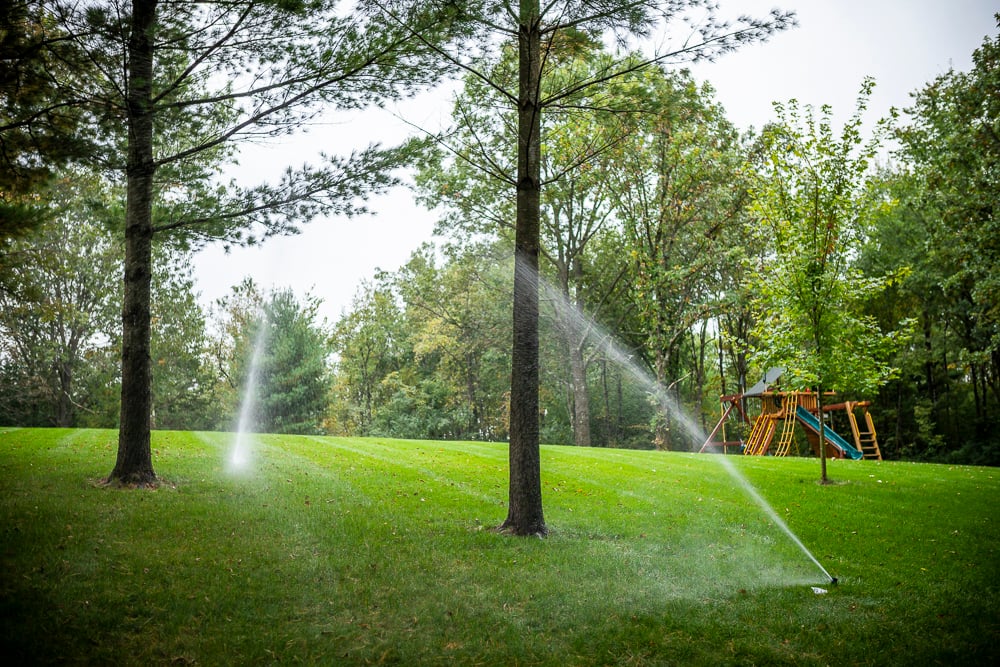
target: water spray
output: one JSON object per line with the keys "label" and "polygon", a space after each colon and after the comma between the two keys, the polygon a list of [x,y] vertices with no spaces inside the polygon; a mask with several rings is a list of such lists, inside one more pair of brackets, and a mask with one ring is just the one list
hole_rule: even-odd
{"label": "water spray", "polygon": [[[592,318],[567,300],[561,293],[543,280],[539,279],[540,286],[559,314],[576,330],[589,332],[593,341],[607,356],[624,370],[641,386],[658,400],[664,411],[668,411],[689,435],[695,440],[702,441],[706,439],[702,429],[677,403],[674,397],[633,360],[633,355],[622,348],[615,339]],[[762,510],[817,567],[825,576],[831,586],[836,586],[839,580],[830,574],[819,561],[742,473],[724,454],[715,458]],[[821,588],[814,588],[818,594],[827,592]]]}
{"label": "water spray", "polygon": [[255,427],[257,404],[257,392],[260,379],[260,368],[267,343],[267,328],[263,313],[259,312],[257,316],[257,330],[249,363],[247,375],[244,385],[235,439],[230,456],[229,463],[233,470],[239,470],[244,468],[249,464],[250,452],[250,434]]}

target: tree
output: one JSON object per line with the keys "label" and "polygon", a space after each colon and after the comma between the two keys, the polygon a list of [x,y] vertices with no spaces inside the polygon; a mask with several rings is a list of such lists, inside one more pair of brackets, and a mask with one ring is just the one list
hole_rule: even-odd
{"label": "tree", "polygon": [[[741,19],[736,27],[717,21],[714,2],[635,2],[619,0],[570,0],[543,4],[536,0],[520,0],[516,5],[511,2],[469,2],[469,13],[481,24],[482,43],[488,46],[498,38],[517,48],[517,72],[493,69],[480,49],[466,49],[464,53],[441,53],[494,90],[511,111],[507,121],[517,128],[515,169],[510,172],[498,171],[493,154],[481,151],[473,160],[515,192],[514,254],[515,258],[513,295],[508,514],[500,529],[518,535],[546,534],[541,494],[539,438],[539,279],[542,138],[542,114],[571,106],[575,96],[657,63],[717,55],[749,42],[760,40],[792,24],[793,16],[775,10],[767,20]],[[697,30],[698,38],[676,49],[636,58],[630,54],[612,62],[597,73],[585,73],[581,78],[562,81],[556,89],[546,86],[552,59],[564,43],[574,45],[573,35],[612,36],[622,44],[648,35],[654,28],[681,19],[692,9],[704,9],[706,17]]]}
{"label": "tree", "polygon": [[154,271],[151,296],[151,314],[153,325],[151,343],[152,360],[155,371],[152,376],[152,402],[151,425],[159,429],[190,430],[210,430],[219,422],[219,407],[216,394],[217,376],[211,362],[205,314],[197,301],[189,261],[185,253],[170,253],[169,248],[159,248],[154,256]]}
{"label": "tree", "polygon": [[913,184],[906,206],[917,209],[929,222],[921,265],[939,274],[932,288],[942,298],[937,312],[947,314],[948,330],[962,342],[952,361],[965,367],[970,375],[975,407],[976,439],[985,440],[993,432],[994,414],[1000,402],[1000,281],[996,267],[1000,261],[1000,205],[996,197],[1000,184],[1000,36],[986,39],[973,55],[973,69],[967,73],[948,71],[914,94],[914,106],[906,111],[911,120],[896,133],[901,145],[899,156],[912,166],[909,178]]}
{"label": "tree", "polygon": [[[509,329],[504,326],[508,307],[504,294],[509,294],[509,258],[502,243],[483,243],[467,247],[449,246],[442,249],[443,263],[438,267],[433,246],[427,246],[416,252],[395,278],[412,344],[414,369],[418,384],[431,377],[444,393],[439,423],[453,429],[451,437],[490,440],[506,438],[506,390],[501,379],[509,361]],[[440,426],[427,434],[433,437],[446,436]]]}
{"label": "tree", "polygon": [[90,64],[79,49],[63,35],[46,29],[47,17],[39,3],[28,0],[9,0],[0,7],[0,244],[25,234],[42,222],[47,208],[41,197],[46,183],[52,179],[56,169],[91,154],[93,143],[81,127],[85,120],[83,111],[58,94],[57,77],[84,77],[90,70]]}
{"label": "tree", "polygon": [[[622,221],[632,266],[627,279],[632,288],[631,300],[636,304],[647,361],[660,387],[678,387],[680,376],[680,351],[696,323],[705,322],[717,312],[717,267],[724,263],[727,253],[719,241],[728,227],[734,226],[746,201],[746,188],[742,174],[744,151],[737,133],[713,99],[710,85],[698,86],[687,73],[669,75],[658,70],[649,71],[645,82],[651,112],[639,118],[637,132],[615,148],[616,167],[611,173],[617,195],[616,213]],[[669,410],[659,410],[654,438],[657,448],[670,449],[683,439],[670,431]]]}
{"label": "tree", "polygon": [[448,6],[444,14],[408,5],[404,28],[380,20],[379,12],[342,12],[334,0],[215,1],[198,3],[161,3],[156,0],[110,0],[82,4],[52,0],[47,3],[54,23],[87,54],[99,73],[75,98],[98,119],[97,125],[109,135],[104,164],[120,171],[126,187],[121,409],[118,456],[108,482],[142,485],[155,482],[149,442],[151,406],[150,327],[150,287],[154,237],[188,246],[215,240],[230,243],[254,242],[256,232],[264,236],[287,232],[319,214],[352,214],[363,210],[358,201],[394,182],[389,171],[407,158],[405,151],[369,147],[344,158],[322,156],[323,164],[288,171],[277,185],[219,188],[213,178],[220,162],[230,159],[236,142],[288,133],[317,114],[323,104],[353,109],[384,100],[433,80],[440,71],[426,60],[424,43],[435,44],[447,29]]}
{"label": "tree", "polygon": [[218,428],[232,428],[238,420],[249,382],[254,380],[253,428],[261,432],[309,434],[321,434],[327,412],[330,389],[331,334],[324,321],[317,321],[320,300],[307,294],[301,301],[290,289],[277,289],[264,294],[249,276],[233,287],[230,294],[217,301],[214,308],[215,326],[212,355],[222,386],[218,393],[224,406],[218,421]]}
{"label": "tree", "polygon": [[335,326],[333,340],[338,359],[335,365],[336,381],[334,386],[335,432],[366,434],[370,432],[377,410],[384,400],[382,393],[384,380],[392,373],[399,370],[408,354],[409,343],[403,331],[404,318],[387,275],[381,275],[375,284],[365,284],[360,287],[350,309]]}
{"label": "tree", "polygon": [[320,300],[307,295],[301,303],[289,289],[274,291],[264,303],[259,326],[266,327],[264,353],[261,357],[257,398],[258,428],[265,432],[280,433],[319,434],[326,410],[329,388],[328,358],[330,354],[329,336],[324,323],[316,321]]}
{"label": "tree", "polygon": [[[552,372],[564,385],[575,445],[591,445],[589,396],[587,379],[589,330],[574,313],[574,309],[596,312],[610,302],[617,280],[602,281],[592,274],[591,247],[604,231],[610,217],[612,192],[607,173],[613,154],[606,149],[630,131],[621,114],[597,111],[586,114],[549,113],[541,125],[542,139],[546,149],[541,158],[540,177],[547,184],[540,201],[540,269],[553,287],[553,298],[570,306],[550,309],[562,349],[558,365],[560,372]],[[474,238],[478,235],[509,235],[514,229],[513,197],[509,188],[499,188],[495,175],[514,172],[513,155],[503,148],[516,142],[515,127],[496,111],[505,100],[475,76],[467,76],[462,94],[456,99],[453,115],[457,128],[450,141],[455,144],[460,133],[462,147],[491,147],[494,177],[475,167],[468,150],[461,150],[461,157],[451,160],[445,151],[439,149],[417,174],[422,198],[427,204],[447,206],[439,230],[461,238]],[[550,89],[605,69],[615,58],[584,35],[564,36],[560,54],[551,53]],[[578,108],[597,108],[619,93],[630,77],[624,77],[621,84],[583,92],[572,100]],[[506,49],[494,70],[509,69],[515,54]]]}
{"label": "tree", "polygon": [[[115,427],[118,409],[118,371],[110,361],[121,352],[116,312],[121,308],[121,238],[108,228],[121,211],[120,192],[93,173],[79,169],[63,169],[42,192],[47,208],[44,224],[32,234],[12,244],[10,251],[18,256],[9,289],[0,293],[0,322],[7,392],[3,402],[4,422],[42,425]],[[214,425],[210,396],[215,376],[204,364],[205,346],[204,317],[194,297],[189,265],[184,256],[159,247],[151,297],[154,330],[151,348],[157,372],[153,386],[155,424],[161,428],[207,428]]]}
{"label": "tree", "polygon": [[753,224],[765,224],[774,241],[773,260],[762,272],[756,286],[758,294],[758,354],[764,364],[787,367],[785,377],[795,389],[816,389],[820,421],[821,482],[828,483],[823,412],[824,390],[833,389],[872,392],[895,371],[887,364],[896,332],[883,333],[872,317],[864,315],[859,305],[887,285],[887,276],[865,277],[853,265],[880,204],[868,197],[869,166],[887,129],[886,121],[880,121],[872,138],[866,142],[862,135],[862,115],[875,82],[865,80],[854,113],[837,136],[834,132],[831,107],[825,105],[818,120],[811,106],[802,111],[796,101],[775,105],[778,121],[765,130],[769,158],[753,189]]}
{"label": "tree", "polygon": [[0,290],[0,362],[3,366],[4,384],[0,421],[17,424],[68,427],[76,425],[78,412],[92,410],[87,392],[79,386],[95,368],[92,359],[115,342],[114,312],[119,303],[120,248],[99,219],[108,196],[105,184],[92,174],[73,170],[52,181],[45,191],[46,221],[33,235],[16,240],[7,251],[19,258],[10,275],[10,290]]}
{"label": "tree", "polygon": [[210,306],[208,314],[208,355],[216,382],[213,393],[218,404],[218,413],[213,428],[220,430],[234,430],[240,409],[246,371],[245,367],[253,354],[253,331],[258,324],[263,306],[264,296],[252,278],[248,277],[230,288],[230,293],[218,299]]}

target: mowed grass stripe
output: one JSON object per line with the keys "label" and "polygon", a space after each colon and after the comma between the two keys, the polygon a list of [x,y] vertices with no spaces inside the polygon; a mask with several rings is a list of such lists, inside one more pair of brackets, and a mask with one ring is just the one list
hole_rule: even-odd
{"label": "mowed grass stripe", "polygon": [[116,434],[110,431],[0,430],[0,615],[0,650],[16,662],[150,664],[510,664],[591,665],[624,664],[994,664],[996,657],[1000,530],[993,515],[1000,489],[993,469],[834,462],[831,471],[837,486],[819,487],[816,460],[733,460],[843,584],[822,596],[810,592],[816,575],[733,486],[712,456],[542,447],[543,487],[550,538],[516,540],[489,531],[506,516],[506,445],[260,436],[252,474],[231,475],[225,465],[233,434],[153,433],[154,467],[167,482],[156,491],[101,489],[92,483],[113,465]]}

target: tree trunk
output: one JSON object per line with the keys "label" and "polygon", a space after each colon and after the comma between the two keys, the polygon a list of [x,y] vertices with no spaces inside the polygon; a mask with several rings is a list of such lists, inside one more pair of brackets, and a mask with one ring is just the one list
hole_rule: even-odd
{"label": "tree trunk", "polygon": [[156,477],[152,467],[150,442],[151,382],[150,340],[151,334],[150,301],[152,257],[152,200],[154,167],[153,152],[152,80],[153,76],[153,29],[156,17],[157,0],[133,0],[131,33],[128,45],[128,159],[126,169],[125,276],[122,318],[122,391],[117,462],[107,481],[140,486],[155,483]]}
{"label": "tree trunk", "polygon": [[73,372],[71,362],[65,359],[59,359],[57,362],[57,371],[59,386],[59,395],[57,399],[56,427],[68,428],[73,426],[73,408],[71,399],[72,393],[72,386]]}
{"label": "tree trunk", "polygon": [[592,445],[590,426],[590,408],[587,378],[587,371],[582,342],[571,341],[569,350],[572,381],[573,403],[573,423],[574,441],[577,446],[588,447]]}
{"label": "tree trunk", "polygon": [[608,447],[613,445],[613,439],[611,425],[611,415],[610,394],[608,382],[608,377],[607,360],[603,358],[600,362],[601,366],[601,382],[603,402],[602,436],[603,440],[602,446]]}
{"label": "tree trunk", "polygon": [[698,349],[695,378],[694,399],[694,403],[699,414],[702,429],[707,431],[709,426],[706,420],[706,414],[703,409],[704,401],[705,386],[707,378],[707,358],[708,338],[707,329],[708,319],[702,321],[701,328],[698,339]]}
{"label": "tree trunk", "polygon": [[539,97],[541,41],[538,0],[521,0],[519,35],[518,170],[516,210],[512,365],[510,407],[509,475],[509,514],[500,529],[516,535],[543,535],[547,532],[542,509],[539,439],[539,346],[538,329],[539,313],[538,274],[540,215],[540,118]]}
{"label": "tree trunk", "polygon": [[[672,414],[665,399],[658,399],[656,403],[658,407],[654,420],[654,438],[653,443],[656,450],[668,452],[671,448],[671,420]],[[669,353],[662,349],[658,349],[655,354],[654,365],[657,386],[665,397],[669,390],[667,381],[668,369],[671,362]]]}
{"label": "tree trunk", "polygon": [[823,392],[822,383],[817,388],[817,402],[819,425],[819,441],[821,465],[821,484],[828,484],[829,480],[827,470],[827,458],[826,453],[824,409]]}

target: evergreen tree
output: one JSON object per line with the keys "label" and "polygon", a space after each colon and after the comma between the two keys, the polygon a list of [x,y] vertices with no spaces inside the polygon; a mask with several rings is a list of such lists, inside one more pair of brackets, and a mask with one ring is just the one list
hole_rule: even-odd
{"label": "evergreen tree", "polygon": [[286,289],[273,292],[263,306],[260,325],[265,328],[264,341],[256,392],[257,400],[258,429],[265,432],[278,433],[317,434],[322,432],[321,426],[326,413],[329,389],[329,371],[328,358],[330,354],[329,335],[323,323],[316,321],[320,301],[307,296],[301,304],[291,291]]}
{"label": "evergreen tree", "polygon": [[50,30],[50,19],[40,3],[33,0],[9,0],[0,6],[0,252],[8,241],[25,234],[43,221],[47,208],[42,198],[46,184],[60,167],[91,155],[94,141],[83,128],[86,118],[85,112],[74,104],[75,97],[61,94],[60,80],[70,78],[77,80],[93,72],[84,52],[57,30]]}

